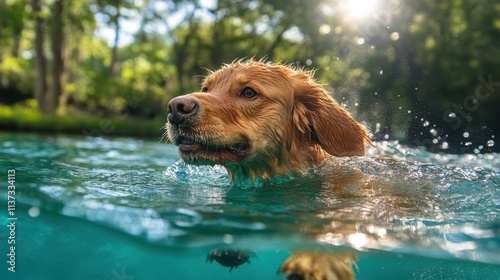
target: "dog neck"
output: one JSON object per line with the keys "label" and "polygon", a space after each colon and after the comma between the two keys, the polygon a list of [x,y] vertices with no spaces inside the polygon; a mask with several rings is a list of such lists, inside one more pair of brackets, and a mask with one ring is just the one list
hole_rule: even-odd
{"label": "dog neck", "polygon": [[284,149],[276,155],[254,156],[242,162],[227,162],[223,164],[228,173],[229,180],[233,183],[237,184],[246,183],[250,181],[252,185],[258,180],[263,181],[270,181],[277,177],[294,177],[321,163],[325,158],[331,156],[318,145],[312,145],[307,148],[297,149],[294,146],[289,149]]}

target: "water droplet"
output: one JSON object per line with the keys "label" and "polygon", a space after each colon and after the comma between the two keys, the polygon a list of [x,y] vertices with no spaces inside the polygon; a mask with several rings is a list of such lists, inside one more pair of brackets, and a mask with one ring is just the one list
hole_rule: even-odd
{"label": "water droplet", "polygon": [[464,138],[468,138],[469,137],[469,133],[468,132],[464,132],[463,135]]}
{"label": "water droplet", "polygon": [[451,118],[455,118],[456,117],[456,113],[452,112],[450,113],[449,113],[448,117]]}
{"label": "water droplet", "polygon": [[311,59],[307,59],[306,61],[306,65],[310,66],[311,64],[312,66],[312,60]]}
{"label": "water droplet", "polygon": [[384,137],[384,139],[389,139],[389,134],[385,134]]}
{"label": "water droplet", "polygon": [[357,44],[359,45],[363,45],[365,43],[365,39],[364,38],[360,38],[357,40]]}
{"label": "water droplet", "polygon": [[433,136],[437,136],[438,133],[437,132],[435,129],[431,129],[430,132]]}
{"label": "water droplet", "polygon": [[480,151],[476,148],[472,151],[476,154],[479,154]]}
{"label": "water droplet", "polygon": [[494,140],[488,140],[487,142],[487,146],[490,147],[494,146],[495,143]]}
{"label": "water droplet", "polygon": [[355,106],[358,106],[358,103],[356,101]]}
{"label": "water droplet", "polygon": [[379,72],[381,76],[383,74],[383,70],[382,70]]}
{"label": "water droplet", "polygon": [[483,145],[479,145],[478,148],[480,150],[481,150],[485,147]]}
{"label": "water droplet", "polygon": [[423,124],[424,127],[430,126],[428,125],[430,124],[429,121],[425,121]]}
{"label": "water droplet", "polygon": [[401,110],[402,108],[400,105],[399,109]]}
{"label": "water droplet", "polygon": [[28,215],[33,218],[34,218],[38,217],[40,213],[40,209],[37,207],[31,207],[28,212]]}
{"label": "water droplet", "polygon": [[375,92],[374,95],[377,95],[378,93],[379,92]]}
{"label": "water droplet", "polygon": [[234,239],[232,235],[228,234],[225,234],[223,237],[223,242],[227,244],[229,244],[233,243]]}
{"label": "water droplet", "polygon": [[434,144],[438,144],[439,140],[438,142],[438,139],[433,139],[432,142]]}
{"label": "water droplet", "polygon": [[467,146],[471,146],[472,144],[472,142],[467,142],[463,145]]}
{"label": "water droplet", "polygon": [[441,148],[444,149],[448,149],[449,148],[449,144],[446,142],[444,142],[441,144]]}
{"label": "water droplet", "polygon": [[409,115],[411,112],[411,110],[408,110]]}

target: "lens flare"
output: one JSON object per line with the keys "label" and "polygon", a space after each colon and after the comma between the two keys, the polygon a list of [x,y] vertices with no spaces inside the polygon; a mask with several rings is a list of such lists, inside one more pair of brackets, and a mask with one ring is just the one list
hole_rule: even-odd
{"label": "lens flare", "polygon": [[369,17],[372,14],[376,11],[377,5],[378,5],[377,0],[350,0],[345,2],[345,6],[348,18],[349,17],[351,17],[357,19],[361,19]]}

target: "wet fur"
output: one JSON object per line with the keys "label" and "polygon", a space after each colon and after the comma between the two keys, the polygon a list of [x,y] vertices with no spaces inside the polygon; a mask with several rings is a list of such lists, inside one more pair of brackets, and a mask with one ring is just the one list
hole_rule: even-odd
{"label": "wet fur", "polygon": [[[200,110],[196,115],[180,125],[167,124],[167,137],[174,143],[181,137],[189,137],[208,147],[221,147],[220,152],[208,152],[191,155],[180,155],[189,164],[208,165],[220,164],[225,167],[231,180],[236,183],[248,180],[269,179],[277,175],[291,175],[300,173],[319,164],[325,159],[334,156],[361,156],[365,154],[365,144],[371,144],[365,128],[351,117],[349,113],[334,100],[321,85],[315,82],[311,72],[279,64],[268,63],[261,61],[248,60],[233,62],[208,75],[203,82],[200,91],[183,96],[193,99],[199,104]],[[352,254],[322,253],[310,251],[294,252],[278,270],[290,279],[355,279],[352,267],[356,262]],[[248,143],[250,148],[245,157],[239,157],[222,149],[241,142]],[[240,94],[245,87],[250,87],[258,93],[257,98],[250,100],[243,98]]]}
{"label": "wet fur", "polygon": [[[230,179],[235,182],[258,178],[267,179],[277,175],[288,175],[302,172],[318,164],[328,156],[360,156],[365,154],[365,144],[370,142],[365,128],[353,119],[348,112],[335,101],[326,91],[323,86],[315,82],[311,72],[278,64],[251,60],[235,62],[209,74],[202,83],[201,91],[184,95],[197,101],[202,109],[196,119],[190,120],[189,131],[178,130],[167,123],[167,136],[172,141],[182,133],[189,133],[189,137],[196,137],[198,141],[222,146],[247,140],[251,147],[250,155],[242,161],[227,154],[221,154],[200,158],[183,158],[190,164],[220,164],[227,169]],[[253,89],[260,95],[254,100],[246,100],[238,95],[246,86]]]}

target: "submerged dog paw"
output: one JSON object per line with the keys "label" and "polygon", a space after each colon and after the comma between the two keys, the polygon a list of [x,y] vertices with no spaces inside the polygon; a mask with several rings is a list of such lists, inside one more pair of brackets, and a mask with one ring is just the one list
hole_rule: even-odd
{"label": "submerged dog paw", "polygon": [[355,279],[353,268],[352,268],[356,261],[354,255],[349,253],[332,253],[324,252],[304,251],[302,252],[295,252],[284,262],[278,272],[284,274],[288,280],[351,280]]}

